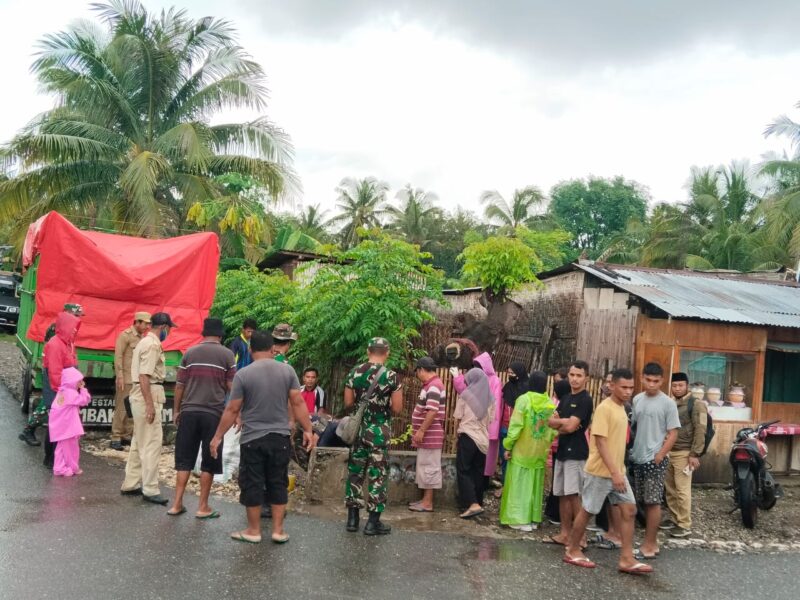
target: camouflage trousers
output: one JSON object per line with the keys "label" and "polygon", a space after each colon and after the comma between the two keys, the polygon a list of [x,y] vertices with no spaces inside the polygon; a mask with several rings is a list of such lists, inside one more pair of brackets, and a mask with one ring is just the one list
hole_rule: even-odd
{"label": "camouflage trousers", "polygon": [[[383,512],[386,504],[388,481],[388,454],[390,435],[390,430],[388,426],[371,425],[362,429],[361,435],[351,450],[348,466],[348,478],[346,484],[345,500],[348,507],[366,508],[370,512]],[[364,487],[367,476],[369,480],[366,492],[366,503],[364,497]]]}

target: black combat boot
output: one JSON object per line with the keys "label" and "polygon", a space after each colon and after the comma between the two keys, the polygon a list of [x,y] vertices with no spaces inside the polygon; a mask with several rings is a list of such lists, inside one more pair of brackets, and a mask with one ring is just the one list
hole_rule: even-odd
{"label": "black combat boot", "polygon": [[18,437],[30,446],[40,446],[41,442],[37,440],[34,430],[26,427],[23,431]]}
{"label": "black combat boot", "polygon": [[370,512],[367,524],[365,525],[364,532],[365,535],[386,535],[391,533],[391,527],[381,522],[380,519],[381,513],[377,512]]}
{"label": "black combat boot", "polygon": [[357,532],[359,528],[359,507],[348,507],[348,516],[346,526],[346,530],[349,532]]}

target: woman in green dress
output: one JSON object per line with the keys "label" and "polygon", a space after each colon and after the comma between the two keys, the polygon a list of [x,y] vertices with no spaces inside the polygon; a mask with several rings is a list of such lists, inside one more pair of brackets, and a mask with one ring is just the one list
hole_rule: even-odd
{"label": "woman in green dress", "polygon": [[547,422],[555,409],[555,405],[546,391],[547,377],[544,372],[536,371],[530,375],[530,391],[517,399],[504,443],[505,455],[508,462],[506,477],[500,508],[500,523],[521,531],[533,531],[542,520],[545,472],[549,450],[556,432],[547,426]]}

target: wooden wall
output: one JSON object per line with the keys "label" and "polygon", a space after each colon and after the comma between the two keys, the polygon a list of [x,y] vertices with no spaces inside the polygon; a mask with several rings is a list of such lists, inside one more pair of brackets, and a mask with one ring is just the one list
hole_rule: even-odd
{"label": "wooden wall", "polygon": [[[635,351],[635,374],[637,378],[637,388],[640,388],[640,373],[645,364],[651,360],[658,360],[666,370],[676,371],[680,370],[680,349],[695,349],[722,352],[741,352],[756,353],[756,367],[752,397],[753,419],[758,420],[760,413],[763,390],[765,355],[767,340],[767,328],[718,322],[706,322],[666,319],[655,319],[642,314],[637,321]],[[671,356],[671,361],[664,360],[666,356]]]}

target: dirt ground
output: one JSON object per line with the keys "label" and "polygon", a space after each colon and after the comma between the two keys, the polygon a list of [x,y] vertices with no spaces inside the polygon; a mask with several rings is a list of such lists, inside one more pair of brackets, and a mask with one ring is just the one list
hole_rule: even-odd
{"label": "dirt ground", "polygon": [[[742,526],[739,512],[731,513],[733,507],[732,492],[722,486],[706,487],[695,487],[693,491],[693,533],[688,539],[674,540],[660,534],[665,547],[703,547],[722,552],[753,552],[800,551],[800,476],[779,478],[785,488],[785,496],[772,511],[760,511],[757,525],[754,530],[747,530]],[[499,501],[491,491],[487,496],[486,513],[474,520],[464,521],[453,510],[439,510],[430,514],[410,513],[402,507],[390,506],[385,518],[395,526],[405,529],[436,531],[489,537],[520,538],[535,541],[557,532],[557,528],[547,522],[540,530],[529,533],[521,533],[498,525]],[[290,495],[290,511],[332,520],[344,520],[344,504],[335,506],[314,504],[306,501],[303,492],[306,480],[306,472],[292,462],[291,471],[297,478],[296,488]],[[17,395],[21,387],[22,360],[18,350],[7,339],[0,341],[0,382]],[[82,442],[83,450],[106,459],[112,464],[121,465],[127,457],[127,450],[118,453],[109,447],[108,430],[88,431]],[[161,458],[160,479],[167,486],[174,487],[175,478],[173,446],[165,446]],[[224,484],[214,483],[212,494],[237,499],[239,489],[234,479]],[[192,476],[189,483],[189,493],[198,493],[199,478]],[[20,429],[24,424],[24,417],[20,413]]]}

